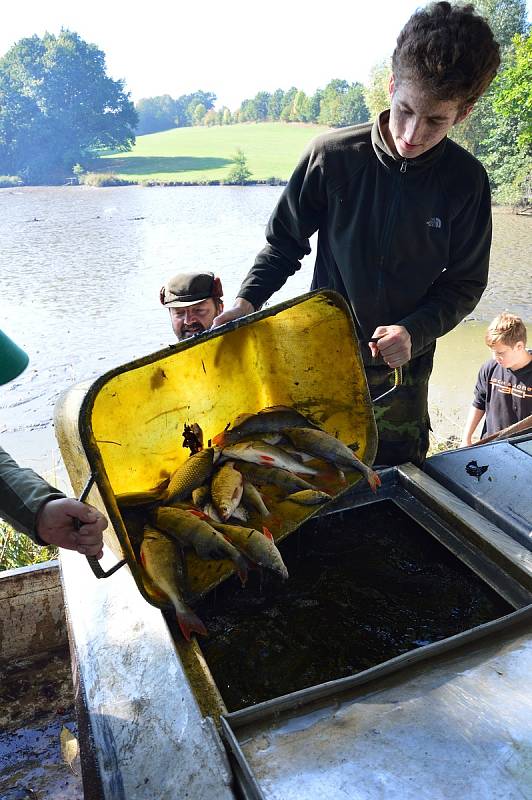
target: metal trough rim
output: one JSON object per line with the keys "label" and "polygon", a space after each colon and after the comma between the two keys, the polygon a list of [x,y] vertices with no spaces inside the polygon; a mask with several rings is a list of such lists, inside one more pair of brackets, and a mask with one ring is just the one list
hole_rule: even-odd
{"label": "metal trough rim", "polygon": [[354,675],[327,682],[291,693],[235,712],[224,714],[220,717],[221,730],[230,754],[234,760],[236,771],[245,800],[267,800],[240,745],[236,732],[249,724],[277,718],[283,713],[292,710],[303,711],[306,707],[331,697],[339,695],[357,687],[369,686],[373,682],[392,675],[398,675],[406,669],[458,650],[462,647],[497,633],[515,628],[524,623],[532,622],[532,603],[525,607],[502,617],[442,640],[401,655]]}

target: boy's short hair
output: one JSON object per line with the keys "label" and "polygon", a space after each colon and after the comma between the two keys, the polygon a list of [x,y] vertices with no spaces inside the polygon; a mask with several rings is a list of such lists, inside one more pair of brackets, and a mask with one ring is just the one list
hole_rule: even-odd
{"label": "boy's short hair", "polygon": [[486,20],[475,13],[473,5],[452,5],[448,2],[435,2],[413,14],[399,34],[392,59],[392,68],[396,83],[407,80],[414,81],[441,101],[462,100],[464,109],[472,105],[485,91],[495,76],[500,63],[499,47]]}
{"label": "boy's short hair", "polygon": [[506,346],[513,347],[519,342],[523,342],[526,346],[527,336],[527,331],[522,319],[518,316],[507,312],[503,312],[493,319],[489,326],[485,335],[485,343],[490,347],[498,343]]}

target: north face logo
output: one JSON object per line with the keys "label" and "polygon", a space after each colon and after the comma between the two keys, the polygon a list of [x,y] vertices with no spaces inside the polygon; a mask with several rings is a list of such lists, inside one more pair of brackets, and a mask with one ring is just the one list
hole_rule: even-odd
{"label": "north face logo", "polygon": [[426,225],[430,227],[441,229],[442,225],[441,219],[437,217],[434,217],[427,220]]}

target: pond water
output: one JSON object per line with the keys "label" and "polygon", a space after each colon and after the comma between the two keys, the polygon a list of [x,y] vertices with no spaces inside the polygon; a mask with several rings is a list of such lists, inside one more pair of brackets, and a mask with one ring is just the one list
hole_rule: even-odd
{"label": "pond water", "polygon": [[[2,388],[0,399],[0,442],[15,458],[52,478],[62,470],[52,426],[53,407],[61,391],[78,382],[98,375],[115,366],[175,342],[166,313],[157,300],[160,287],[173,272],[207,267],[222,276],[226,300],[230,302],[263,243],[265,226],[282,188],[256,187],[89,188],[82,187],[4,189],[0,191],[0,227],[1,327],[30,354],[30,365],[21,377]],[[494,242],[489,286],[471,319],[440,341],[431,391],[432,415],[436,438],[459,434],[469,405],[477,369],[489,354],[482,341],[485,323],[502,309],[512,310],[532,324],[532,286],[530,262],[532,239],[532,218],[494,210]],[[300,270],[273,299],[274,303],[308,291],[314,258],[311,253]]]}

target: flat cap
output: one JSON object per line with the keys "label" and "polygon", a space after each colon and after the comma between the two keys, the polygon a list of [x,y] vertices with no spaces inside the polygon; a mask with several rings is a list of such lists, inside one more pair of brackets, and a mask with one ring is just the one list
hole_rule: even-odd
{"label": "flat cap", "polygon": [[160,302],[167,307],[184,307],[198,303],[212,297],[216,299],[222,297],[222,289],[220,279],[215,277],[212,272],[196,272],[194,273],[179,273],[170,278],[160,291]]}

